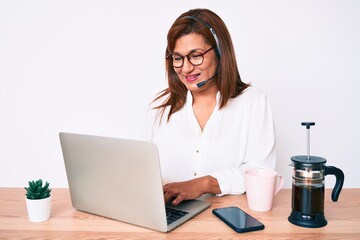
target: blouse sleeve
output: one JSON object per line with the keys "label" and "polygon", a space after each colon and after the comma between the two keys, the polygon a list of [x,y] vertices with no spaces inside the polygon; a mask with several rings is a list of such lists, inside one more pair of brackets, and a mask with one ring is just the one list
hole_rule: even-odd
{"label": "blouse sleeve", "polygon": [[246,150],[244,159],[239,159],[238,163],[236,166],[211,173],[210,175],[217,179],[221,190],[220,196],[228,194],[240,194],[246,191],[245,186],[244,171],[249,168],[268,168],[275,169],[276,161],[275,144],[276,146],[276,136],[272,110],[269,102],[265,94],[262,94],[256,98],[252,104],[249,116],[246,147]]}

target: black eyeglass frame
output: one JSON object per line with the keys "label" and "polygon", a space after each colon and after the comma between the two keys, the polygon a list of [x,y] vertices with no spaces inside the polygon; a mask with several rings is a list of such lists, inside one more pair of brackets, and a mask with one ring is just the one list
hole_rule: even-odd
{"label": "black eyeglass frame", "polygon": [[[184,63],[184,58],[186,57],[189,62],[190,63],[194,66],[200,66],[204,61],[204,55],[213,49],[215,48],[213,47],[209,48],[209,49],[202,53],[194,51],[193,51],[188,54],[184,56],[182,56],[178,54],[179,58],[180,56],[182,60],[182,64],[179,66],[174,66],[173,63],[173,57],[172,57],[174,53],[173,52],[169,54],[166,58],[169,61],[170,65],[174,67],[175,68],[179,68],[183,67]],[[197,53],[200,58],[200,55],[202,59],[200,63],[199,64],[195,64],[191,62],[191,57],[189,56],[195,53]]]}

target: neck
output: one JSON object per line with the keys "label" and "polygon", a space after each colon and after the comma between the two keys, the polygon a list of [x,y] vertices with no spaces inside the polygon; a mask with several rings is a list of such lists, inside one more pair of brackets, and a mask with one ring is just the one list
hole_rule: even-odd
{"label": "neck", "polygon": [[211,81],[206,84],[207,85],[195,91],[191,91],[194,101],[198,100],[216,98],[216,95],[218,91],[218,89],[215,83]]}

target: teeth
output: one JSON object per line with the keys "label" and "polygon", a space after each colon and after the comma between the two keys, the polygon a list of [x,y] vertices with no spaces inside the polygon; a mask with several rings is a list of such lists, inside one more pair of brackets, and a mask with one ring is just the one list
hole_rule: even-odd
{"label": "teeth", "polygon": [[197,75],[193,75],[191,76],[186,76],[186,79],[191,80],[193,80],[197,78]]}

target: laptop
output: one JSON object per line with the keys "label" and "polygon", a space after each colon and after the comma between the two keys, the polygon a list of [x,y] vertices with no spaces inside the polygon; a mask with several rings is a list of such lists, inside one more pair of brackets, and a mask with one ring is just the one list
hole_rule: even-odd
{"label": "laptop", "polygon": [[[187,200],[176,206],[169,204],[165,204],[162,186],[162,179],[157,145],[151,142],[136,140],[105,137],[61,132],[59,135],[65,166],[72,204],[75,209],[128,223],[163,232],[168,232],[174,229],[209,207],[211,203],[201,200]],[[173,212],[173,216],[166,217]]]}

